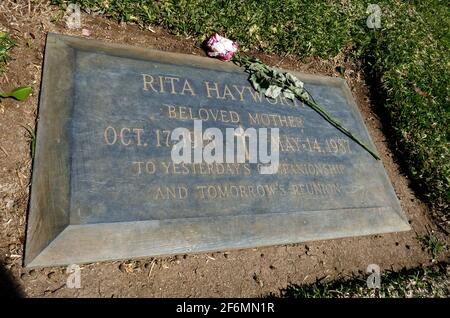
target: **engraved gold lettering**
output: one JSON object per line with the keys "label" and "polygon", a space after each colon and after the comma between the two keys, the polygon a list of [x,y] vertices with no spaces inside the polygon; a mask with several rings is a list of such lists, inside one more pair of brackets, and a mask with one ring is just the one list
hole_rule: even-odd
{"label": "engraved gold lettering", "polygon": [[188,195],[188,191],[187,187],[183,186],[179,186],[175,187],[166,186],[164,187],[157,187],[155,197],[156,200],[181,200],[186,199]]}
{"label": "engraved gold lettering", "polygon": [[[117,139],[117,133],[114,127],[109,126],[105,128],[104,133],[104,140],[107,145],[113,145],[116,143]],[[113,135],[112,141],[109,137],[111,131]]]}
{"label": "engraved gold lettering", "polygon": [[209,111],[214,121],[217,121],[218,117],[218,114],[219,110],[217,109],[213,109],[215,110],[210,109]]}
{"label": "engraved gold lettering", "polygon": [[167,111],[168,109],[168,114],[170,119],[176,118],[176,110],[175,106],[166,104],[164,105],[168,108]]}
{"label": "engraved gold lettering", "polygon": [[192,96],[196,96],[196,95],[194,91],[189,83],[189,82],[190,81],[186,80],[185,79],[183,87],[180,93],[180,95],[184,95],[185,93],[185,91],[189,91],[191,95]]}
{"label": "engraved gold lettering", "polygon": [[232,123],[236,123],[240,122],[239,114],[237,112],[233,111],[229,111],[230,117],[230,119]]}
{"label": "engraved gold lettering", "polygon": [[229,89],[228,85],[225,84],[224,86],[223,99],[226,99],[228,96],[231,97],[232,100],[235,100],[235,98],[232,94],[230,89]]}
{"label": "engraved gold lettering", "polygon": [[164,169],[164,173],[167,174],[169,174],[169,169],[172,163],[170,162],[161,161],[161,165],[162,165]]}
{"label": "engraved gold lettering", "polygon": [[230,122],[228,121],[230,120],[226,119],[228,114],[225,110],[220,110],[221,117],[221,121],[224,122]]}
{"label": "engraved gold lettering", "polygon": [[189,118],[186,115],[186,107],[180,106],[179,107],[179,119],[184,120]]}
{"label": "engraved gold lettering", "polygon": [[198,112],[199,114],[199,118],[204,121],[207,121],[209,118],[209,114],[207,110],[207,109],[204,108],[200,108]]}
{"label": "engraved gold lettering", "polygon": [[240,98],[240,101],[244,101],[244,95],[245,87],[243,86],[242,85],[240,90],[239,87],[237,85],[233,85],[233,86],[238,93]]}
{"label": "engraved gold lettering", "polygon": [[131,143],[131,139],[130,141],[129,138],[127,142],[125,142],[124,132],[130,133],[130,130],[131,129],[123,127],[125,128],[121,128],[119,135],[121,144],[125,146],[129,146]]}
{"label": "engraved gold lettering", "polygon": [[200,118],[193,116],[192,109],[193,108],[189,107],[189,112],[191,121],[192,120],[196,120]]}
{"label": "engraved gold lettering", "polygon": [[224,98],[220,96],[218,85],[215,81],[214,83],[214,87],[211,87],[209,82],[207,81],[204,82],[207,92],[207,97],[209,98],[213,98],[213,95],[212,97],[211,92],[214,91],[215,93],[215,98],[218,99],[224,99]]}
{"label": "engraved gold lettering", "polygon": [[252,97],[255,102],[260,102],[261,104],[262,100],[262,92],[257,92],[250,87],[248,86],[246,86],[246,87],[250,93]]}
{"label": "engraved gold lettering", "polygon": [[143,90],[148,91],[149,87],[155,92],[157,93],[158,91],[153,86],[154,79],[153,76],[146,74],[142,74],[143,78]]}
{"label": "engraved gold lettering", "polygon": [[154,174],[155,172],[155,165],[152,161],[148,161],[146,164],[146,172],[150,174]]}
{"label": "engraved gold lettering", "polygon": [[132,162],[133,165],[137,165],[137,175],[140,175],[142,171],[141,166],[143,163],[144,165],[144,162],[138,161],[134,162]]}
{"label": "engraved gold lettering", "polygon": [[177,81],[177,83],[180,79],[177,77],[166,76],[165,78],[164,76],[164,81],[168,81],[170,82],[171,94],[177,94],[176,89],[175,91],[175,86],[174,81]]}
{"label": "engraved gold lettering", "polygon": [[145,131],[141,128],[133,128],[132,131],[136,134],[137,144],[139,146],[141,146],[142,145],[141,140],[142,133]]}
{"label": "engraved gold lettering", "polygon": [[165,92],[164,89],[164,80],[163,76],[159,76],[160,92],[160,93],[164,93]]}

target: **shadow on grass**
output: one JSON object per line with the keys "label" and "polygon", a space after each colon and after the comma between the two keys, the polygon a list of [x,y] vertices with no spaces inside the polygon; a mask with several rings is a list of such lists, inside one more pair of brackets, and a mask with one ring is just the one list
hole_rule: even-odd
{"label": "shadow on grass", "polygon": [[[382,74],[376,70],[376,58],[372,55],[380,45],[375,37],[373,38],[367,49],[362,60],[362,69],[365,81],[368,87],[370,102],[373,107],[374,112],[381,122],[381,129],[386,139],[385,141],[392,154],[394,154],[393,160],[398,166],[401,174],[405,176],[411,176],[411,172],[408,167],[412,164],[408,160],[407,152],[401,144],[402,137],[395,129],[393,124],[397,119],[392,117],[389,111],[387,111],[385,105],[388,99],[388,95],[386,90],[383,86],[381,78]],[[448,235],[450,234],[449,229],[444,223],[439,220],[439,217],[446,213],[437,205],[432,202],[427,194],[429,191],[423,181],[416,180],[407,184],[412,189],[417,197],[428,205],[432,210],[435,222],[442,232]]]}
{"label": "shadow on grass", "polygon": [[[348,279],[340,279],[335,281],[325,282],[319,280],[315,283],[307,285],[303,285],[291,284],[280,291],[281,298],[383,298],[426,297],[450,297],[449,274],[450,264],[443,262],[428,268],[419,268],[403,269],[398,272],[388,271],[381,273],[380,288],[369,288],[367,285],[366,276],[355,276]],[[274,295],[269,295],[269,297],[274,297]]]}

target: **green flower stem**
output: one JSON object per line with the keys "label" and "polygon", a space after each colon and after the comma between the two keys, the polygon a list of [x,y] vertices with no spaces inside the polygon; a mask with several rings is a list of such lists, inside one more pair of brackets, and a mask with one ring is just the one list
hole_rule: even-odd
{"label": "green flower stem", "polygon": [[[295,97],[310,107],[322,116],[326,120],[336,128],[350,138],[359,145],[372,155],[375,159],[380,160],[380,158],[378,154],[363,142],[355,136],[338,121],[331,116],[323,107],[316,103],[313,97],[309,94],[307,90],[303,88],[303,84],[301,84],[302,93],[307,93],[305,94],[299,94],[298,87],[291,85],[287,85],[286,82],[276,78],[271,79],[272,84],[279,86],[284,91],[289,91],[293,93]],[[232,60],[236,65],[245,67],[247,72],[251,75],[252,71],[251,67],[253,63],[264,65],[265,70],[270,70],[271,68],[264,64],[260,61],[253,58],[243,57],[238,53],[236,53]],[[258,90],[258,86],[254,86],[255,89]],[[288,73],[284,73],[285,76]]]}
{"label": "green flower stem", "polygon": [[373,156],[375,159],[380,160],[380,158],[378,154],[367,146],[365,143],[360,140],[355,136],[339,122],[326,112],[320,105],[315,102],[311,100],[304,100],[296,95],[299,99],[309,106],[335,127],[354,141],[358,144]]}

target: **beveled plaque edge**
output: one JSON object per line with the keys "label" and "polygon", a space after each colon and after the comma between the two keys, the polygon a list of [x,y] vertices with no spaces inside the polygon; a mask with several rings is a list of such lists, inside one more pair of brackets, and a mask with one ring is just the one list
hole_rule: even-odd
{"label": "beveled plaque edge", "polygon": [[[301,222],[302,218],[310,219],[311,213],[322,214],[314,216],[326,222],[322,227],[324,232],[312,237],[302,234],[302,229],[298,228],[280,233],[282,237],[274,237],[272,229],[258,234],[267,234],[268,238],[255,239],[240,243],[231,243],[225,248],[222,244],[204,242],[193,247],[176,248],[175,244],[161,248],[153,244],[159,240],[152,236],[146,240],[142,240],[134,229],[127,235],[119,233],[121,228],[145,227],[149,235],[153,235],[156,223],[166,231],[170,225],[173,232],[184,223],[194,222],[197,218],[160,221],[147,221],[125,222],[82,225],[69,225],[70,201],[70,152],[69,143],[58,148],[62,158],[60,162],[68,169],[63,173],[60,186],[52,185],[53,191],[46,191],[53,198],[61,197],[66,209],[58,208],[59,212],[45,208],[39,209],[39,202],[45,200],[45,191],[38,188],[43,179],[48,181],[50,176],[45,168],[45,162],[52,162],[52,145],[44,142],[47,133],[53,136],[53,141],[59,139],[55,134],[58,129],[49,127],[50,118],[40,116],[37,132],[36,157],[33,164],[31,195],[28,215],[27,236],[24,263],[26,267],[52,266],[142,257],[236,249],[334,238],[385,233],[411,230],[407,220],[401,209],[398,199],[381,162],[375,164],[392,199],[393,206],[383,208],[383,212],[377,214],[380,218],[376,227],[358,226],[357,221],[349,222],[343,219],[352,231],[345,233],[341,230],[329,230],[336,226],[328,221],[339,215],[343,218],[350,210],[359,211],[360,220],[375,220],[370,208],[332,210],[334,216],[324,215],[325,211],[314,211],[290,213],[291,221]],[[70,125],[70,113],[73,106],[70,99],[60,100],[60,90],[71,90],[71,81],[58,81],[53,85],[49,85],[57,74],[72,74],[71,65],[57,64],[51,58],[78,49],[92,51],[96,50],[114,56],[162,62],[232,72],[243,72],[240,68],[231,63],[227,63],[203,57],[109,43],[77,37],[49,33],[47,37],[44,64],[51,67],[43,70],[39,107],[39,113],[43,115],[43,109],[50,107],[59,107],[67,112],[66,122],[54,123],[64,133],[64,124]],[[293,72],[302,79],[316,84],[326,83],[344,91],[345,97],[353,112],[358,116],[367,135],[371,146],[375,146],[345,80],[341,78]],[[104,246],[94,240],[104,231],[113,235],[108,237],[114,245]],[[276,218],[287,213],[247,216],[238,216],[237,219],[248,217],[259,218],[260,224],[264,218]],[[219,225],[214,223],[201,228],[197,234],[206,238],[212,227]],[[39,237],[35,243],[36,232],[43,233],[46,224],[52,231],[45,240]],[[94,248],[95,252],[83,254],[83,249],[72,247],[74,242],[80,242],[84,242],[79,247]],[[140,242],[146,246],[135,248],[127,242]],[[110,255],[99,257],[99,251],[106,248]],[[121,254],[117,251],[125,249],[129,251]],[[49,216],[46,211],[54,218],[47,221]],[[210,235],[209,240],[214,241],[215,237]]]}
{"label": "beveled plaque edge", "polygon": [[405,231],[409,230],[409,224],[404,222],[390,207],[366,208],[252,215],[243,215],[231,217],[214,217],[190,219],[179,219],[164,221],[147,221],[125,222],[79,225],[70,225],[39,255],[27,267],[61,266],[65,265],[161,256],[224,251],[256,247],[260,247],[339,238]]}

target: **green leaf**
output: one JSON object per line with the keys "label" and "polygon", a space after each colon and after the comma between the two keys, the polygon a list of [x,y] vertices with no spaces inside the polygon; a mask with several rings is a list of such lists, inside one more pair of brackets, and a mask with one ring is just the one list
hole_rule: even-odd
{"label": "green leaf", "polygon": [[270,85],[266,91],[265,94],[266,97],[269,97],[275,99],[281,94],[282,90],[282,88],[278,86],[274,85]]}
{"label": "green leaf", "polygon": [[284,97],[289,98],[287,99],[293,100],[295,99],[295,95],[294,94],[291,90],[287,89],[283,91],[283,93]]}
{"label": "green leaf", "polygon": [[265,93],[265,91],[269,88],[270,84],[270,78],[263,72],[256,72],[249,76],[249,81],[252,83],[253,87],[256,91]]}
{"label": "green leaf", "polygon": [[288,82],[298,88],[304,89],[303,88],[303,82],[301,81],[293,75],[289,73],[286,73],[285,75]]}
{"label": "green leaf", "polygon": [[272,68],[271,68],[268,73],[268,76],[275,80],[277,82],[282,85],[286,82],[286,78],[284,74],[283,73]]}
{"label": "green leaf", "polygon": [[23,86],[25,87],[20,87],[13,90],[14,91],[4,93],[0,93],[0,97],[6,98],[11,97],[9,98],[13,98],[19,101],[22,101],[28,98],[32,91],[32,88],[28,86]]}
{"label": "green leaf", "polygon": [[247,70],[253,72],[264,72],[268,71],[268,69],[266,65],[259,63],[252,63],[248,66]]}
{"label": "green leaf", "polygon": [[257,64],[266,65],[262,63],[262,61],[255,57],[252,57],[248,58],[248,61],[252,64]]}
{"label": "green leaf", "polygon": [[254,74],[250,75],[249,80],[252,85],[254,89],[254,90],[259,92],[261,89],[260,84],[259,86],[259,81],[258,81],[256,73],[252,73]]}

